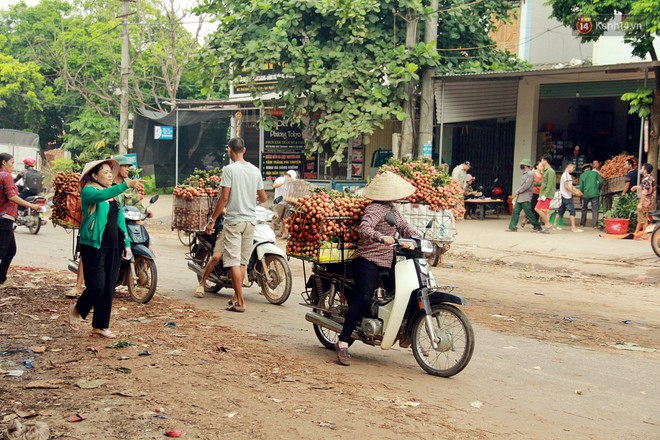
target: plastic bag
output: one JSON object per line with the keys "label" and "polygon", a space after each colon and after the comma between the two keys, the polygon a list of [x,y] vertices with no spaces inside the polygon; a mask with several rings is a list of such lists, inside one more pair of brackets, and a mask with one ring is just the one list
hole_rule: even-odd
{"label": "plastic bag", "polygon": [[562,203],[562,198],[561,193],[558,189],[555,193],[555,194],[550,203],[549,209],[559,209]]}

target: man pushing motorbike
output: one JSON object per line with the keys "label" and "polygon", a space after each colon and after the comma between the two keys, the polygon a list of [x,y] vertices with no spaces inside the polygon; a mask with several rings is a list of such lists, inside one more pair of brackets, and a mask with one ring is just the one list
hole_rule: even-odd
{"label": "man pushing motorbike", "polygon": [[[368,314],[374,293],[379,284],[381,271],[386,268],[389,272],[387,291],[391,292],[394,285],[394,249],[390,246],[396,242],[394,236],[397,232],[405,238],[421,234],[405,220],[395,208],[393,201],[406,198],[415,192],[415,187],[400,176],[388,171],[376,176],[364,190],[362,196],[373,201],[367,206],[358,231],[359,235],[358,246],[351,264],[352,273],[360,276],[354,276],[354,290],[348,298],[349,307],[339,340],[335,345],[338,360],[341,365],[350,365],[350,357],[348,349],[352,334],[360,320]],[[387,213],[392,213],[395,221],[393,226],[386,220]]]}

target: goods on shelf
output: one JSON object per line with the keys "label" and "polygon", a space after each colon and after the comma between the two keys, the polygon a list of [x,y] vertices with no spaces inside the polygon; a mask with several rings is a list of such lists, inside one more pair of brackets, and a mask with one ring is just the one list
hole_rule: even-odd
{"label": "goods on shelf", "polygon": [[462,203],[463,197],[463,191],[459,183],[455,180],[443,169],[422,161],[402,161],[391,158],[388,163],[380,168],[380,172],[389,171],[396,173],[415,186],[417,190],[414,194],[406,199],[410,202],[428,205],[432,211],[451,210],[456,220],[464,217],[465,209]]}
{"label": "goods on shelf", "polygon": [[74,229],[79,228],[82,218],[80,198],[80,174],[72,172],[67,173],[61,172],[56,172],[53,183],[54,190],[53,203],[53,209],[51,215],[51,220],[54,225],[58,225],[68,229]]}
{"label": "goods on shelf", "polygon": [[324,189],[316,189],[312,193],[299,198],[295,207],[295,212],[290,216],[288,228],[291,236],[287,244],[287,254],[294,257],[321,263],[337,262],[351,259],[358,242],[358,227],[365,208],[370,202],[365,199],[348,195],[337,191],[328,191]]}

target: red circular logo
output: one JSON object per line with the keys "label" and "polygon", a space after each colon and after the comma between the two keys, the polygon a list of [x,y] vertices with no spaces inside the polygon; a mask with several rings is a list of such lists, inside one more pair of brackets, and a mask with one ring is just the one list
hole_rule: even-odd
{"label": "red circular logo", "polygon": [[577,20],[576,25],[576,29],[578,33],[584,35],[584,34],[588,34],[592,31],[593,27],[593,25],[590,17],[581,17]]}

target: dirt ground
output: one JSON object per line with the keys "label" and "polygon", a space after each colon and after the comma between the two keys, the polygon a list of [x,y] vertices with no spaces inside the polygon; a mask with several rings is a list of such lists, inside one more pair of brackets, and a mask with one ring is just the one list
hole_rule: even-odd
{"label": "dirt ground", "polygon": [[[249,333],[224,324],[217,314],[158,293],[148,305],[137,304],[124,297],[115,299],[111,327],[125,348],[111,348],[112,341],[92,337],[86,327],[74,334],[65,323],[66,311],[72,302],[61,294],[73,283],[73,274],[29,267],[12,267],[14,284],[0,291],[0,429],[16,417],[24,423],[39,419],[49,424],[52,438],[89,439],[123,438],[142,439],[163,438],[167,431],[181,429],[185,438],[342,438],[355,437],[392,439],[409,438],[473,439],[498,437],[492,433],[442,416],[448,410],[446,402],[429,401],[406,386],[406,379],[395,385],[373,378],[359,387],[354,384],[362,378],[349,368],[338,368],[328,355],[313,363],[292,350],[285,350],[285,338],[271,333]],[[450,266],[444,269],[447,280],[471,292],[468,315],[474,324],[501,333],[602,351],[618,352],[616,344],[632,341],[646,351],[660,350],[660,319],[656,286],[590,278],[571,271],[561,273],[545,272],[533,268],[475,261],[461,254],[452,254]],[[524,286],[511,294],[511,285]],[[23,361],[31,361],[33,368],[26,368]],[[658,353],[641,353],[653,357]]]}

